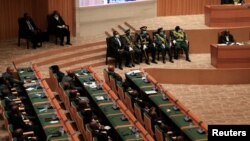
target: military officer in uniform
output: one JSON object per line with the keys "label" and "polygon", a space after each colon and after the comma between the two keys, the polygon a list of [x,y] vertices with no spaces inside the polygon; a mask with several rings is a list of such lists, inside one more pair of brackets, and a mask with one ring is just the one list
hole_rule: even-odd
{"label": "military officer in uniform", "polygon": [[142,53],[145,57],[145,59],[147,64],[150,64],[149,59],[149,54],[151,51],[152,59],[152,63],[158,64],[157,63],[155,59],[156,50],[156,46],[154,45],[153,44],[153,43],[148,33],[147,32],[147,28],[146,26],[142,26],[140,29],[140,32],[139,32],[136,40],[138,45],[142,52]]}
{"label": "military officer in uniform", "polygon": [[158,29],[154,36],[155,42],[158,48],[158,49],[162,54],[162,59],[164,64],[166,63],[165,58],[166,58],[166,54],[168,51],[169,60],[172,64],[173,63],[172,56],[172,48],[168,39],[167,40],[166,32],[162,29],[164,28],[158,28]]}
{"label": "military officer in uniform", "polygon": [[176,26],[174,30],[172,32],[171,39],[172,37],[171,41],[172,39],[173,44],[175,47],[175,53],[174,55],[175,59],[178,59],[178,56],[180,49],[184,49],[183,50],[186,56],[186,61],[191,62],[190,58],[189,57],[188,42],[186,35],[186,33],[178,26]]}
{"label": "military officer in uniform", "polygon": [[132,37],[130,29],[126,29],[128,30],[125,30],[125,34],[122,36],[122,40],[126,51],[127,50],[129,52],[131,56],[130,57],[133,68],[134,66],[134,64],[139,64],[139,63],[141,60],[141,50],[138,48],[139,47],[135,45],[133,35]]}

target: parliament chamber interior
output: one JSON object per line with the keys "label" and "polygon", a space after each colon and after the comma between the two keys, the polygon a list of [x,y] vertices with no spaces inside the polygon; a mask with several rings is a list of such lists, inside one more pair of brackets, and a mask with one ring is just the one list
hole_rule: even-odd
{"label": "parliament chamber interior", "polygon": [[24,0],[20,1],[2,0],[0,4],[0,19],[3,23],[0,27],[0,124],[0,141],[205,141],[209,140],[214,141],[210,134],[213,125],[250,125],[250,0],[104,0]]}

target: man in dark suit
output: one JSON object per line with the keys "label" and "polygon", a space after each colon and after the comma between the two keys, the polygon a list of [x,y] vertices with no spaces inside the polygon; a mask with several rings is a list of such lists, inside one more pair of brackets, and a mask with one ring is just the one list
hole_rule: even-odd
{"label": "man in dark suit", "polygon": [[154,36],[155,42],[158,47],[158,49],[162,54],[163,63],[165,64],[166,52],[168,52],[169,60],[172,64],[173,63],[172,56],[172,49],[170,45],[170,43],[167,38],[166,33],[167,32],[164,32],[163,28],[159,28]]}
{"label": "man in dark suit", "polygon": [[132,35],[131,34],[130,29],[126,30],[124,35],[121,37],[123,37],[122,39],[124,40],[122,40],[125,47],[125,50],[129,51],[131,55],[131,62],[133,67],[134,67],[134,63],[137,64],[139,64],[141,57],[141,51],[138,47],[134,42],[134,39]]}
{"label": "man in dark suit", "polygon": [[154,46],[152,41],[148,33],[147,32],[147,28],[146,26],[142,26],[140,29],[140,32],[139,32],[136,40],[138,45],[139,46],[141,50],[143,55],[145,56],[146,62],[149,65],[150,64],[149,59],[149,54],[151,51],[152,59],[152,63],[158,64],[157,63],[155,59],[156,51],[156,47]]}
{"label": "man in dark suit", "polygon": [[20,34],[21,34],[31,39],[31,41],[33,45],[32,47],[35,49],[37,49],[35,48],[41,46],[42,39],[42,35],[41,33],[30,16],[29,15],[28,13],[24,13],[24,17],[20,19],[20,24],[19,22],[20,26],[19,24],[20,28],[20,32],[19,30]]}
{"label": "man in dark suit", "polygon": [[126,68],[127,67],[131,67],[130,62],[130,56],[129,52],[124,49],[124,44],[123,46],[122,41],[118,32],[116,31],[114,31],[113,34],[113,36],[110,42],[111,42],[111,47],[113,51],[111,52],[115,53],[116,57],[117,60],[119,64],[119,68],[122,70],[123,69],[122,64],[122,60],[124,56],[126,61],[125,63]]}
{"label": "man in dark suit", "polygon": [[68,37],[67,38],[66,44],[69,45],[71,45],[70,40],[70,32],[68,28],[68,26],[66,26],[64,21],[63,19],[58,12],[59,11],[54,11],[52,15],[49,17],[48,22],[48,30],[49,32],[58,36],[59,36],[60,40],[60,45],[63,46],[64,44],[64,36]]}
{"label": "man in dark suit", "polygon": [[225,31],[223,31],[219,38],[219,44],[230,44],[235,43],[235,40],[232,34],[229,34],[231,33],[227,30]]}
{"label": "man in dark suit", "polygon": [[20,85],[19,86],[24,84],[25,83],[19,80],[14,77],[14,69],[11,67],[7,67],[6,70],[7,71],[3,73],[2,76],[5,81],[7,84],[9,88],[13,88],[15,84],[16,85]]}

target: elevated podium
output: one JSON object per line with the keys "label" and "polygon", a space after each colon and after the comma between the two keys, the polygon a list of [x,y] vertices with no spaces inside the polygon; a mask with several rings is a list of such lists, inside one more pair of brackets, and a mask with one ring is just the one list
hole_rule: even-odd
{"label": "elevated podium", "polygon": [[209,5],[205,6],[205,24],[210,27],[229,27],[246,26],[250,26],[250,6],[249,4],[246,4],[242,5]]}
{"label": "elevated podium", "polygon": [[210,46],[211,52],[211,63],[214,67],[219,68],[250,68],[250,46],[249,44],[239,45],[225,45],[213,44]]}

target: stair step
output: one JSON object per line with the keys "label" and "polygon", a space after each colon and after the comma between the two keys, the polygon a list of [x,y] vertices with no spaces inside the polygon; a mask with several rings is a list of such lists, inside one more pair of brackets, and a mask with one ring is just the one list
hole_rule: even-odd
{"label": "stair step", "polygon": [[73,60],[65,62],[61,64],[58,64],[61,68],[74,65],[75,64],[80,64],[86,62],[90,62],[94,60],[101,59],[105,59],[106,55],[107,54],[100,54],[93,56],[94,55],[90,55],[89,57],[80,58],[80,59],[77,58]]}
{"label": "stair step", "polygon": [[105,58],[102,58],[98,59],[94,61],[81,63],[80,64],[76,64],[69,66],[60,68],[64,71],[71,70],[78,70],[82,68],[87,68],[85,67],[92,66],[93,67],[106,65],[105,62]]}
{"label": "stair step", "polygon": [[47,58],[44,60],[37,63],[37,66],[38,64],[40,66],[45,65],[52,62],[57,62],[68,59],[73,58],[77,56],[82,56],[98,52],[102,52],[106,51],[106,46],[102,46],[100,49],[100,47],[96,49],[95,48],[86,50],[87,49],[78,50],[80,51],[69,53],[71,54],[67,53],[61,54],[57,54],[55,58],[55,56],[52,58],[47,59],[49,58]]}
{"label": "stair step", "polygon": [[107,44],[106,43],[105,41],[101,41],[99,42],[92,43],[76,46],[74,46],[66,48],[59,48],[53,49],[49,51],[45,51],[40,53],[37,53],[33,55],[22,57],[24,58],[19,58],[15,60],[14,61],[16,65],[27,62],[30,62],[30,60],[34,60],[38,58],[48,57],[49,56],[53,56],[55,54],[59,54],[63,52],[69,52],[84,48],[90,48],[94,46],[103,45]]}

